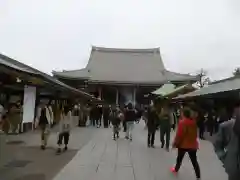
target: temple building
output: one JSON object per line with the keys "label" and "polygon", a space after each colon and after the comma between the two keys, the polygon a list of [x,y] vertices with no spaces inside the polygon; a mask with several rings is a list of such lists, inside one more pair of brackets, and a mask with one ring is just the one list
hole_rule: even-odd
{"label": "temple building", "polygon": [[53,71],[53,75],[62,81],[78,89],[81,89],[93,94],[98,97],[112,104],[124,104],[131,102],[134,104],[146,104],[146,95],[160,87],[165,83],[170,82],[178,86],[183,84],[195,82],[198,78],[196,76],[192,76],[188,74],[182,74],[168,71],[165,67],[161,57],[159,48],[145,49],[128,49],[106,48],[92,46],[91,52],[89,60],[85,68],[74,70],[64,70],[60,72]]}

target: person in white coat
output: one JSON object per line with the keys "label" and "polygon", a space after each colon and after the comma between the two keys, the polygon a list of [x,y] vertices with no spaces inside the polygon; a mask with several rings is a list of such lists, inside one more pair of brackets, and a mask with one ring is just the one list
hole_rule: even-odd
{"label": "person in white coat", "polygon": [[64,109],[63,113],[61,117],[61,119],[59,123],[59,131],[58,140],[57,145],[58,143],[58,148],[57,153],[61,153],[62,140],[63,141],[64,139],[64,146],[65,144],[63,151],[66,151],[68,149],[68,145],[70,134],[70,132],[73,126],[72,125],[72,116],[71,111],[69,107],[65,106]]}

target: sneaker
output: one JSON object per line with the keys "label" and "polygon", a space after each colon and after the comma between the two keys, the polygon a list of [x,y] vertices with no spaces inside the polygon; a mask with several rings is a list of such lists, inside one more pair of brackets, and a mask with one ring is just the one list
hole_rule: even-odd
{"label": "sneaker", "polygon": [[170,168],[170,171],[175,175],[177,175],[177,173],[175,169],[175,167],[171,167],[173,168]]}
{"label": "sneaker", "polygon": [[64,151],[67,151],[68,149],[68,147],[66,145],[64,148]]}

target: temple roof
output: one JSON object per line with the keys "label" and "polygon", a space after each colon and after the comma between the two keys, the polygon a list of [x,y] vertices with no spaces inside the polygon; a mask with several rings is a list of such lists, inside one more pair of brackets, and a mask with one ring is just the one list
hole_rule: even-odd
{"label": "temple roof", "polygon": [[91,52],[89,60],[87,66],[84,68],[79,70],[56,72],[54,70],[53,74],[58,77],[74,79],[85,79],[94,82],[124,83],[135,84],[161,84],[170,81],[195,81],[197,77],[186,74],[175,73],[170,71],[166,70],[162,61],[159,48],[145,49],[123,49],[109,48],[97,47],[93,46]]}

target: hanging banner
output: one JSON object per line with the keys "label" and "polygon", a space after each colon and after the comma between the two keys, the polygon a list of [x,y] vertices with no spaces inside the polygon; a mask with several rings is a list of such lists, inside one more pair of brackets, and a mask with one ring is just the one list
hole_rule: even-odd
{"label": "hanging banner", "polygon": [[24,93],[23,110],[23,123],[27,123],[32,122],[34,121],[35,111],[36,92],[36,87],[30,86],[25,86],[24,89]]}

